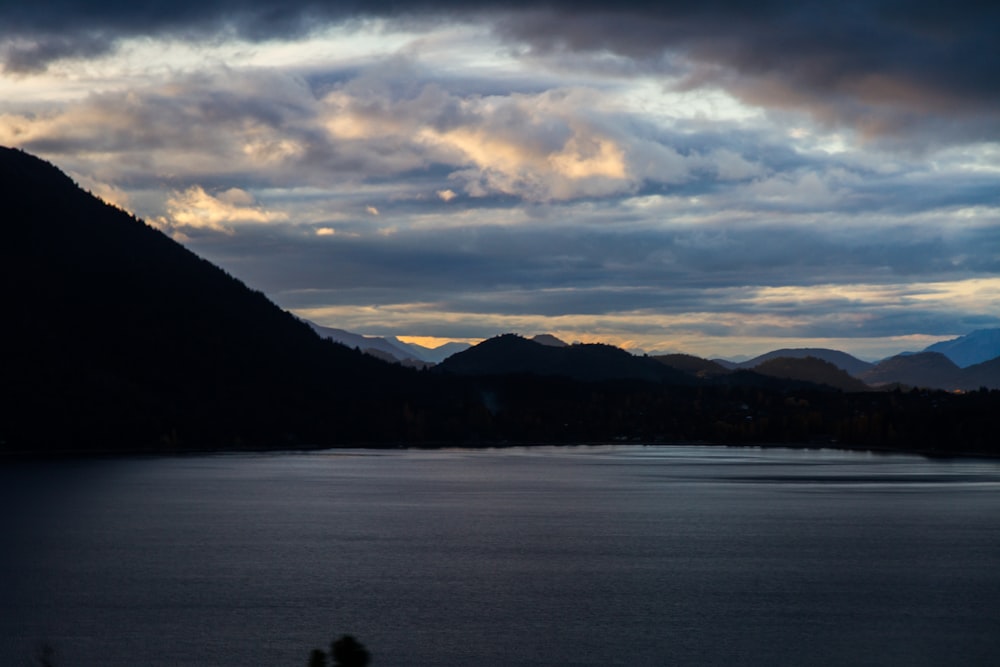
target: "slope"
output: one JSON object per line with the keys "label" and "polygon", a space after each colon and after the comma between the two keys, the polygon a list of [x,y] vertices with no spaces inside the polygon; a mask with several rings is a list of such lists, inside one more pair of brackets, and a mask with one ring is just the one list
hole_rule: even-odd
{"label": "slope", "polygon": [[336,416],[353,414],[337,406],[371,393],[400,370],[317,337],[308,327],[229,275],[126,212],[106,204],[82,190],[54,166],[17,150],[0,149],[0,195],[4,204],[0,229],[0,288],[5,308],[4,383],[0,416],[0,450],[143,449],[260,446],[326,439],[351,432],[351,425]]}

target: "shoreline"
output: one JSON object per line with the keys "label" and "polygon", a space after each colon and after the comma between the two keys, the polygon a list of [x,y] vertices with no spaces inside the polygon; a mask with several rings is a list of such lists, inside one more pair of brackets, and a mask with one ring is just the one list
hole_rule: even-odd
{"label": "shoreline", "polygon": [[687,446],[741,448],[863,452],[882,455],[902,454],[934,460],[961,459],[1000,460],[1000,452],[948,450],[897,447],[831,442],[743,442],[608,440],[581,441],[490,441],[455,442],[402,442],[386,443],[364,442],[350,443],[333,446],[321,445],[293,447],[195,448],[167,450],[130,449],[66,449],[46,451],[0,451],[0,466],[8,463],[129,458],[169,458],[222,455],[269,454],[284,454],[347,450],[385,451],[390,450],[478,450],[551,447],[680,447]]}

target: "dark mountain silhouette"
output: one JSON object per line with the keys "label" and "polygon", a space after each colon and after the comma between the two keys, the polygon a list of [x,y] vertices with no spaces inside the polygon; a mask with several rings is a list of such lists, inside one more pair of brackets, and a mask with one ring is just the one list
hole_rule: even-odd
{"label": "dark mountain silhouette", "polygon": [[737,363],[734,367],[752,369],[767,361],[778,358],[803,358],[810,357],[828,362],[857,378],[872,366],[872,364],[861,360],[849,354],[836,350],[821,348],[786,348],[772,351],[745,361]]}
{"label": "dark mountain silhouette", "polygon": [[677,370],[702,378],[728,374],[731,370],[714,361],[708,360],[692,355],[676,353],[674,354],[659,355],[651,357],[657,361]]}
{"label": "dark mountain silhouette", "polygon": [[872,386],[891,384],[900,384],[908,386],[952,390],[966,388],[966,383],[960,368],[944,355],[936,352],[923,352],[909,355],[898,355],[879,362],[860,376],[863,381]]}
{"label": "dark mountain silhouette", "polygon": [[634,356],[622,349],[606,344],[577,344],[561,347],[541,343],[513,334],[505,334],[488,340],[450,357],[436,367],[440,371],[457,375],[499,375],[526,374],[542,376],[556,376],[587,381],[618,380],[635,380],[689,384],[690,380],[685,374],[665,366],[649,358]]}
{"label": "dark mountain silhouette", "polygon": [[760,374],[775,377],[803,381],[834,388],[844,391],[856,392],[871,391],[870,387],[863,382],[832,363],[815,357],[808,356],[803,358],[787,357],[771,358],[755,366],[754,371]]}
{"label": "dark mountain silhouette", "polygon": [[4,206],[0,228],[0,287],[5,308],[0,448],[88,449],[249,446],[356,436],[358,401],[379,396],[382,387],[406,380],[398,368],[318,338],[308,326],[229,275],[126,212],[106,204],[82,190],[54,166],[17,150],[0,149],[0,194]]}
{"label": "dark mountain silhouette", "polygon": [[958,366],[963,368],[995,359],[1000,356],[1000,328],[973,331],[969,334],[947,341],[936,343],[926,348],[925,352],[937,352],[945,355]]}
{"label": "dark mountain silhouette", "polygon": [[538,334],[531,338],[532,341],[540,344],[555,347],[566,347],[569,345],[555,336],[550,334]]}

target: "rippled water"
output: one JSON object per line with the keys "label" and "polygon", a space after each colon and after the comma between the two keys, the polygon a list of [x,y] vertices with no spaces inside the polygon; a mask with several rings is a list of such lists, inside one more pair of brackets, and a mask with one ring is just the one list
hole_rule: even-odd
{"label": "rippled water", "polygon": [[616,446],[485,450],[357,451],[114,460],[8,465],[0,469],[4,504],[0,665],[25,665],[38,641],[55,646],[59,665],[78,667],[132,665],[305,665],[310,650],[351,632],[372,651],[375,666],[626,665],[769,665],[1000,664],[1000,463],[992,461],[931,461],[917,457],[780,449]]}

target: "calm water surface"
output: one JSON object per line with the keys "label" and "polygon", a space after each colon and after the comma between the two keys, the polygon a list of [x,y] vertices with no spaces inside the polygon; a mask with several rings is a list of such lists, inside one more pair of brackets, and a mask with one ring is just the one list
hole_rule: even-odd
{"label": "calm water surface", "polygon": [[23,464],[1,466],[3,551],[0,557],[0,665],[26,665],[40,640],[55,646],[60,666],[306,665],[309,651],[349,632],[370,648],[376,666],[426,667],[525,665],[1000,665],[1000,461],[949,461],[828,451],[619,446],[468,451],[351,451]]}

